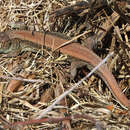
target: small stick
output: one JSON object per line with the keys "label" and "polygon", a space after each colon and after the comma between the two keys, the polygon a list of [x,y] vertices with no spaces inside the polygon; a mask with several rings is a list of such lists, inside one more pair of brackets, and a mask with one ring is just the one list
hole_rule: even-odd
{"label": "small stick", "polygon": [[55,17],[53,16],[57,17],[62,16],[68,14],[77,13],[75,12],[81,11],[87,8],[88,6],[89,8],[89,3],[84,1],[80,1],[80,2],[75,3],[77,4],[67,6],[63,8],[57,9],[59,10],[54,11],[50,14],[51,18],[52,16]]}
{"label": "small stick", "polygon": [[17,80],[26,82],[37,83],[35,82],[40,83],[45,83],[45,81],[38,79],[28,79],[17,77],[19,78],[15,77],[11,77],[5,76],[0,76],[0,78],[10,80]]}

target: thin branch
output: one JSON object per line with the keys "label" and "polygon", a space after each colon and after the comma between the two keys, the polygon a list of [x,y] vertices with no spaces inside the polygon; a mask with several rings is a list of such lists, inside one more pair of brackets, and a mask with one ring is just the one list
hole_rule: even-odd
{"label": "thin branch", "polygon": [[13,123],[13,124],[8,125],[6,126],[5,124],[4,128],[9,128],[13,127],[11,128],[22,125],[23,126],[33,124],[46,123],[47,122],[52,123],[56,123],[66,120],[71,120],[81,118],[87,119],[88,120],[94,124],[95,124],[98,130],[101,130],[103,126],[100,122],[96,120],[92,117],[90,115],[84,114],[75,114],[75,115],[63,117],[55,118],[49,117],[51,118],[45,118],[33,120],[29,120],[25,121],[21,122],[23,121]]}
{"label": "thin branch", "polygon": [[45,83],[45,81],[38,79],[27,79],[19,77],[18,78],[16,77],[12,77],[4,76],[0,76],[0,78],[8,80],[17,80],[25,82],[38,83]]}

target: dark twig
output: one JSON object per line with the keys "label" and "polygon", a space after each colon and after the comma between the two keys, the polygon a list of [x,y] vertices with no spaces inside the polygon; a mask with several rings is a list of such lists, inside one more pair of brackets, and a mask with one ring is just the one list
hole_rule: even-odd
{"label": "dark twig", "polygon": [[64,120],[70,120],[82,118],[89,120],[91,122],[96,125],[96,127],[100,128],[100,130],[101,130],[102,127],[100,122],[99,122],[92,117],[86,114],[74,114],[76,115],[63,117],[57,118],[45,118],[33,120],[30,120],[22,122],[18,122],[14,123],[9,126],[4,126],[4,128],[11,128],[12,126],[12,128],[16,126],[21,126],[19,125],[23,126],[31,124],[36,124],[49,122],[50,123],[56,123],[60,122]]}

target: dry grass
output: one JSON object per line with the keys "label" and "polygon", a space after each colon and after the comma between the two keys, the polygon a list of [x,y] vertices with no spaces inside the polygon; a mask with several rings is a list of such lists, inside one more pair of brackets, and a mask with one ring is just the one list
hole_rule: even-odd
{"label": "dry grass", "polygon": [[[62,93],[78,80],[80,80],[83,75],[87,73],[84,68],[78,72],[79,76],[77,76],[75,80],[70,80],[70,62],[68,56],[65,55],[54,53],[46,48],[42,48],[42,50],[37,50],[33,52],[23,50],[18,56],[13,58],[5,57],[5,54],[0,54],[0,74],[9,77],[28,79],[31,80],[27,82],[17,81],[14,79],[7,80],[1,79],[0,88],[0,127],[6,126],[19,121],[25,121],[30,119],[34,119],[34,117],[39,111],[44,109],[55,101],[56,97]],[[96,26],[90,28],[93,32],[97,32],[98,28],[97,25],[105,21],[108,18],[104,12],[104,9],[108,14],[110,10],[103,8],[97,13],[93,12],[93,16],[86,16],[83,12],[79,12],[80,16],[64,16],[57,18],[57,20],[49,15],[50,13],[58,8],[62,8],[65,6],[74,4],[77,0],[66,0],[62,1],[56,0],[22,0],[0,0],[0,32],[3,31],[15,29],[23,29],[41,31],[55,31],[63,33],[68,36],[73,37],[85,32],[89,26],[86,19],[89,19],[91,23]],[[86,81],[65,98],[64,103],[60,102],[57,107],[47,114],[45,118],[62,117],[65,115],[86,114],[92,118],[85,117],[73,119],[69,122],[61,122],[74,130],[81,129],[94,129],[97,127],[94,123],[97,121],[101,123],[100,125],[107,129],[129,129],[130,125],[129,115],[127,111],[118,104],[105,84],[95,74]],[[127,23],[122,20],[124,19],[119,19],[116,26],[120,29],[119,35],[115,29],[112,29],[105,38],[105,42],[110,45],[102,45],[104,49],[99,48],[100,52],[97,53],[103,57],[108,53],[115,50],[115,55],[113,59],[111,59],[109,67],[113,71],[116,78],[120,83],[121,89],[125,91],[129,98],[130,97],[129,92],[130,80],[129,69],[130,64],[128,60],[130,58],[129,51],[130,47],[129,42],[129,36],[127,32],[129,27]],[[23,125],[17,125],[14,129],[20,129],[31,130],[40,129],[38,130],[47,129],[60,129],[62,123],[41,123],[22,126]],[[68,109],[63,110],[60,106],[64,106]],[[88,14],[90,9],[88,8],[85,13]],[[83,37],[79,40],[83,40],[87,37]],[[11,41],[14,42],[24,42],[19,40],[20,41]],[[33,84],[32,79],[36,79]],[[112,39],[110,42],[108,38]],[[123,37],[123,39],[119,39]]]}

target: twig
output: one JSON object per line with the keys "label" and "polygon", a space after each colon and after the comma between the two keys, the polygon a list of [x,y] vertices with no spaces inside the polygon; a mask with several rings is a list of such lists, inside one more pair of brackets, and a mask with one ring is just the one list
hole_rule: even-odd
{"label": "twig", "polygon": [[50,13],[50,16],[53,17],[58,17],[69,14],[75,13],[83,10],[87,8],[88,6],[89,8],[89,3],[84,1],[80,1],[80,2],[75,3],[77,4],[67,6],[63,8],[58,9]]}
{"label": "twig", "polygon": [[33,120],[24,121],[22,122],[17,122],[12,124],[11,123],[9,127],[9,125],[6,126],[5,124],[4,128],[9,128],[18,126],[23,125],[21,126],[32,124],[46,123],[47,122],[52,123],[56,123],[66,120],[71,120],[81,118],[87,119],[88,120],[94,124],[95,124],[98,130],[101,130],[103,126],[100,122],[96,120],[92,117],[86,114],[77,114],[73,115],[64,117],[55,118],[49,117],[51,118],[45,118]]}
{"label": "twig", "polygon": [[0,76],[0,78],[10,80],[17,80],[26,82],[37,83],[35,82],[39,83],[37,82],[41,83],[44,83],[45,81],[38,79],[28,79],[17,77],[19,78],[14,77],[2,76]]}
{"label": "twig", "polygon": [[45,117],[45,113],[46,114],[54,108],[54,106],[66,96],[77,87],[85,80],[89,77],[102,65],[106,62],[109,57],[113,55],[113,52],[111,52],[107,57],[100,62],[97,66],[93,68],[91,72],[77,83],[67,91],[66,91],[58,97],[54,103],[45,109],[40,111],[37,115],[40,115],[35,118],[37,119],[41,119],[44,115]]}

